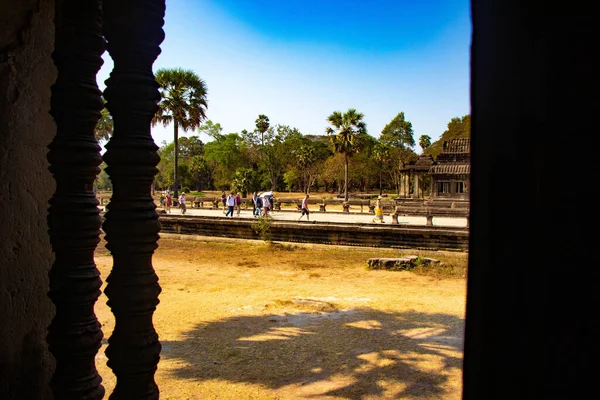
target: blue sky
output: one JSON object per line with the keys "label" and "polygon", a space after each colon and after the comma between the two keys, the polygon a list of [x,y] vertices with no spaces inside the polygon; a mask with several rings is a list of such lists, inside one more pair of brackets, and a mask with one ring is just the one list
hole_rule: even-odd
{"label": "blue sky", "polygon": [[[180,67],[193,70],[206,82],[208,89],[208,119],[221,124],[225,133],[254,129],[254,122],[259,114],[266,114],[272,123],[295,127],[305,134],[324,134],[328,116],[333,112],[355,108],[364,114],[368,132],[375,137],[401,111],[412,124],[416,140],[425,133],[437,141],[450,120],[470,113],[469,84],[469,50],[471,38],[469,0],[167,0],[165,27],[166,37],[154,69]],[[154,127],[151,133],[157,143],[173,140],[172,127]],[[112,67],[110,56],[105,52],[105,63],[97,76],[101,90]]]}

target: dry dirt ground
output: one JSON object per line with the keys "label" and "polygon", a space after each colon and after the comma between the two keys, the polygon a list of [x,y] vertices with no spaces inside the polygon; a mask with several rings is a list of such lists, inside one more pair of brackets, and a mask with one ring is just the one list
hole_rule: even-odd
{"label": "dry dirt ground", "polygon": [[[324,246],[269,245],[259,242],[200,240],[181,240],[161,238],[153,262],[162,290],[154,321],[163,347],[156,377],[163,399],[453,399],[461,399],[462,347],[467,279],[459,276],[422,275],[412,272],[372,271],[366,270],[366,260],[371,257],[413,254],[433,257],[460,268],[466,268],[467,254]],[[108,395],[114,387],[115,377],[106,365],[105,347],[115,323],[103,293],[96,306],[96,312],[103,327],[105,338],[97,357],[97,365]],[[112,260],[102,241],[98,248],[96,261],[104,282],[110,271]]]}

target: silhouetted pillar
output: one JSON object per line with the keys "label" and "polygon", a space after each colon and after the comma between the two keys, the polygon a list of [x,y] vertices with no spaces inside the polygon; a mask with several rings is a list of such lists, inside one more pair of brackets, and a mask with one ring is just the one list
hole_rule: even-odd
{"label": "silhouetted pillar", "polygon": [[56,184],[56,190],[50,201],[48,221],[50,241],[56,258],[49,274],[49,296],[55,305],[56,313],[48,329],[47,339],[50,351],[56,360],[56,367],[51,383],[54,399],[101,399],[104,395],[104,389],[95,366],[95,357],[100,347],[103,335],[94,311],[94,305],[100,295],[101,279],[94,262],[94,251],[99,241],[101,220],[93,185],[101,164],[100,147],[95,138],[94,129],[103,108],[100,91],[96,82],[96,74],[103,62],[101,56],[104,51],[104,42],[101,30],[100,1],[87,1],[66,0],[57,2],[56,11],[55,51],[52,56],[58,72],[56,83],[51,88],[51,114],[56,122],[57,133],[49,148],[48,159]]}
{"label": "silhouetted pillar", "polygon": [[420,198],[419,191],[419,174],[415,172],[414,175],[414,189],[413,198]]}
{"label": "silhouetted pillar", "polygon": [[152,320],[161,289],[152,265],[152,256],[156,248],[160,226],[155,204],[151,196],[151,186],[155,176],[159,159],[156,146],[151,135],[151,120],[158,108],[160,97],[152,66],[160,51],[159,45],[165,39],[163,30],[165,7],[165,0],[104,0],[104,33],[107,40],[107,48],[114,62],[114,68],[106,82],[105,98],[114,122],[114,134],[106,146],[104,158],[113,187],[113,194],[108,205],[104,227],[108,247],[115,263],[107,280],[106,292],[115,320],[115,326],[106,351],[109,367],[113,369],[117,379],[111,399],[158,399],[159,391],[154,379],[161,348]]}

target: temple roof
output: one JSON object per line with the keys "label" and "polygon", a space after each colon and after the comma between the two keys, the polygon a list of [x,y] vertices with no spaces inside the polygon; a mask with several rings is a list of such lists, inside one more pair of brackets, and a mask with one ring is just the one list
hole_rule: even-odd
{"label": "temple roof", "polygon": [[417,160],[415,164],[413,164],[405,166],[404,170],[422,171],[427,172],[433,164],[434,162],[433,157],[429,154],[421,154]]}
{"label": "temple roof", "polygon": [[444,143],[442,154],[443,153],[451,154],[464,153],[470,153],[470,138],[454,138]]}
{"label": "temple roof", "polygon": [[432,174],[440,174],[461,175],[466,175],[470,174],[470,164],[458,164],[448,163],[446,164],[439,164],[431,166],[429,173]]}

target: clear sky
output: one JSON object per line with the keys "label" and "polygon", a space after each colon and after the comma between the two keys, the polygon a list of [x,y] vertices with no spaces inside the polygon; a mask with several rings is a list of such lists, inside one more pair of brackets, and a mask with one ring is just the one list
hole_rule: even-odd
{"label": "clear sky", "polygon": [[[412,123],[417,143],[419,135],[428,134],[435,142],[445,130],[450,120],[470,113],[469,80],[469,51],[471,39],[469,0],[167,0],[165,23],[166,40],[161,44],[162,52],[154,65],[155,69],[180,67],[193,70],[206,82],[208,89],[207,118],[222,125],[225,133],[253,130],[258,114],[268,115],[271,125],[280,124],[295,127],[305,134],[324,134],[329,114],[351,108],[363,113],[368,131],[374,138],[400,111]],[[173,127],[154,127],[151,133],[157,143],[173,141]],[[105,63],[97,76],[101,90],[113,64],[106,52]]]}

